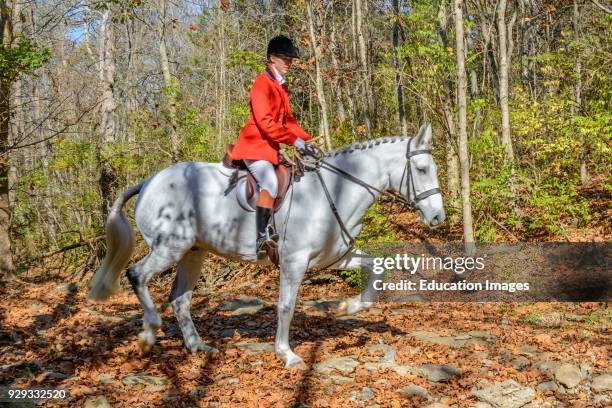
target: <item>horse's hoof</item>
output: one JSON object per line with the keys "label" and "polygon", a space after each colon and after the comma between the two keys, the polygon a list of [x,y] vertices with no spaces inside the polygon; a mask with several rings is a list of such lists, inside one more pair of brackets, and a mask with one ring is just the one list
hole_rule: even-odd
{"label": "horse's hoof", "polygon": [[347,301],[345,300],[338,305],[338,306],[334,313],[335,317],[341,317],[347,315],[348,313],[349,306]]}
{"label": "horse's hoof", "polygon": [[300,357],[291,351],[287,351],[289,352],[276,353],[278,358],[285,363],[285,368],[295,369],[300,370],[305,370],[309,368]]}
{"label": "horse's hoof", "polygon": [[298,357],[296,360],[291,361],[287,361],[286,365],[285,363],[285,368],[287,369],[291,369],[301,371],[308,370],[308,366],[306,364],[302,359]]}
{"label": "horse's hoof", "polygon": [[213,347],[209,346],[202,342],[200,342],[193,345],[186,348],[193,354],[191,355],[195,355],[200,351],[201,351],[205,353],[215,354],[219,352],[219,350]]}
{"label": "horse's hoof", "polygon": [[155,336],[152,332],[148,331],[144,331],[138,334],[138,344],[141,354],[146,354],[150,352],[152,348],[155,343]]}

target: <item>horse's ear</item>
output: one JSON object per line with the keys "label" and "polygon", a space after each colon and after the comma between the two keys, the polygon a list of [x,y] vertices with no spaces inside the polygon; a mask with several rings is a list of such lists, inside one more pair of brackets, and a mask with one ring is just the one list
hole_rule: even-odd
{"label": "horse's ear", "polygon": [[421,126],[417,135],[417,146],[424,149],[431,148],[432,144],[432,133],[431,124],[427,124]]}

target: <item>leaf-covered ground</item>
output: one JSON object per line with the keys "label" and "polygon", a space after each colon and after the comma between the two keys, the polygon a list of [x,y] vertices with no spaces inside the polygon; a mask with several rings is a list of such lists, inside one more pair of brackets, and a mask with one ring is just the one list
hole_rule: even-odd
{"label": "leaf-covered ground", "polygon": [[[533,391],[530,406],[605,406],[612,403],[609,391],[594,391],[593,380],[610,370],[611,312],[606,304],[586,303],[483,304],[437,303],[377,304],[376,308],[352,318],[329,317],[324,310],[334,303],[319,302],[323,299],[339,299],[355,291],[332,275],[303,284],[292,328],[292,339],[297,353],[303,357],[310,369],[304,371],[284,369],[271,350],[276,324],[275,301],[278,293],[276,272],[245,270],[212,296],[195,295],[191,314],[204,340],[220,350],[219,354],[191,356],[183,347],[180,333],[169,308],[163,312],[164,325],[152,354],[140,356],[135,339],[141,327],[141,310],[135,295],[126,289],[105,304],[90,304],[85,300],[86,290],[81,281],[69,286],[69,278],[28,276],[3,288],[0,304],[0,383],[18,386],[55,386],[69,389],[71,400],[49,404],[71,406],[204,406],[301,406],[345,406],[418,407],[437,402],[449,406],[470,407],[479,402],[478,390],[509,379]],[[169,289],[170,274],[155,281],[151,291],[158,305],[165,303]],[[570,380],[564,379],[561,365],[569,363]],[[441,372],[430,373],[433,364],[439,364]]]}

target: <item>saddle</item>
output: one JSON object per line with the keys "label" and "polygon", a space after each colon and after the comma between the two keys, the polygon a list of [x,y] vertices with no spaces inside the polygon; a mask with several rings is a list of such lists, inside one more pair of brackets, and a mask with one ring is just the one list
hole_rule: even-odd
{"label": "saddle", "polygon": [[[243,160],[232,160],[230,157],[234,144],[226,144],[226,153],[222,162],[224,167],[235,170],[230,180],[228,191],[235,186],[237,189],[237,196],[239,204],[247,211],[255,211],[256,203],[259,197],[256,180],[249,171]],[[293,165],[282,159],[275,168],[275,172],[278,182],[278,186],[277,195],[274,201],[273,210],[276,211],[282,204],[288,190],[295,178],[296,173]],[[242,178],[239,173],[246,170],[246,180],[242,183],[240,182]]]}

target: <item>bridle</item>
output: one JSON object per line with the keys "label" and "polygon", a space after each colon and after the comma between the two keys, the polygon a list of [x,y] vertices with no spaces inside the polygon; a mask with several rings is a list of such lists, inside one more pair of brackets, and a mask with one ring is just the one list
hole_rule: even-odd
{"label": "bridle", "polygon": [[[430,149],[422,149],[411,151],[411,144],[412,138],[410,138],[407,145],[406,157],[407,161],[400,182],[399,188],[400,193],[405,174],[408,173],[407,182],[407,196],[409,197],[408,202],[408,206],[413,209],[417,209],[417,204],[424,199],[436,194],[441,194],[440,188],[433,188],[417,194],[415,186],[410,163],[410,159],[415,156],[423,154],[427,154],[431,155],[432,153]],[[410,183],[414,196],[414,198],[410,198],[410,193],[408,183]]]}
{"label": "bridle", "polygon": [[[432,154],[430,149],[411,150],[411,142],[413,138],[409,138],[407,145],[406,156],[406,164],[403,171],[398,191],[383,191],[339,168],[326,161],[321,157],[317,159],[315,171],[327,194],[327,189],[319,172],[319,168],[321,168],[337,173],[369,190],[372,190],[382,195],[390,196],[393,200],[401,203],[412,209],[416,209],[419,202],[435,194],[441,194],[440,188],[433,188],[417,194],[414,182],[414,178],[411,166],[411,158],[418,155],[425,154]],[[406,177],[408,199],[401,194],[403,182]],[[411,187],[414,197],[409,196]],[[327,195],[331,205],[331,197]]]}
{"label": "bridle", "polygon": [[[433,188],[417,194],[411,167],[411,158],[418,155],[425,154],[432,154],[431,149],[422,149],[411,151],[411,143],[413,138],[409,138],[407,143],[406,160],[406,164],[403,171],[398,191],[385,191],[381,190],[345,171],[331,164],[323,159],[323,152],[319,149],[314,152],[307,152],[307,154],[315,159],[313,162],[309,162],[307,166],[314,170],[321,184],[332,211],[342,231],[348,238],[348,248],[340,257],[320,270],[325,269],[344,258],[352,249],[356,240],[351,235],[341,218],[333,201],[326,185],[320,173],[320,169],[322,168],[340,175],[360,185],[369,190],[372,190],[382,195],[390,196],[394,202],[398,202],[412,209],[416,209],[419,202],[435,194],[441,194],[440,188]],[[407,174],[407,198],[401,195],[402,185]],[[412,188],[414,197],[410,197],[410,188]]]}

